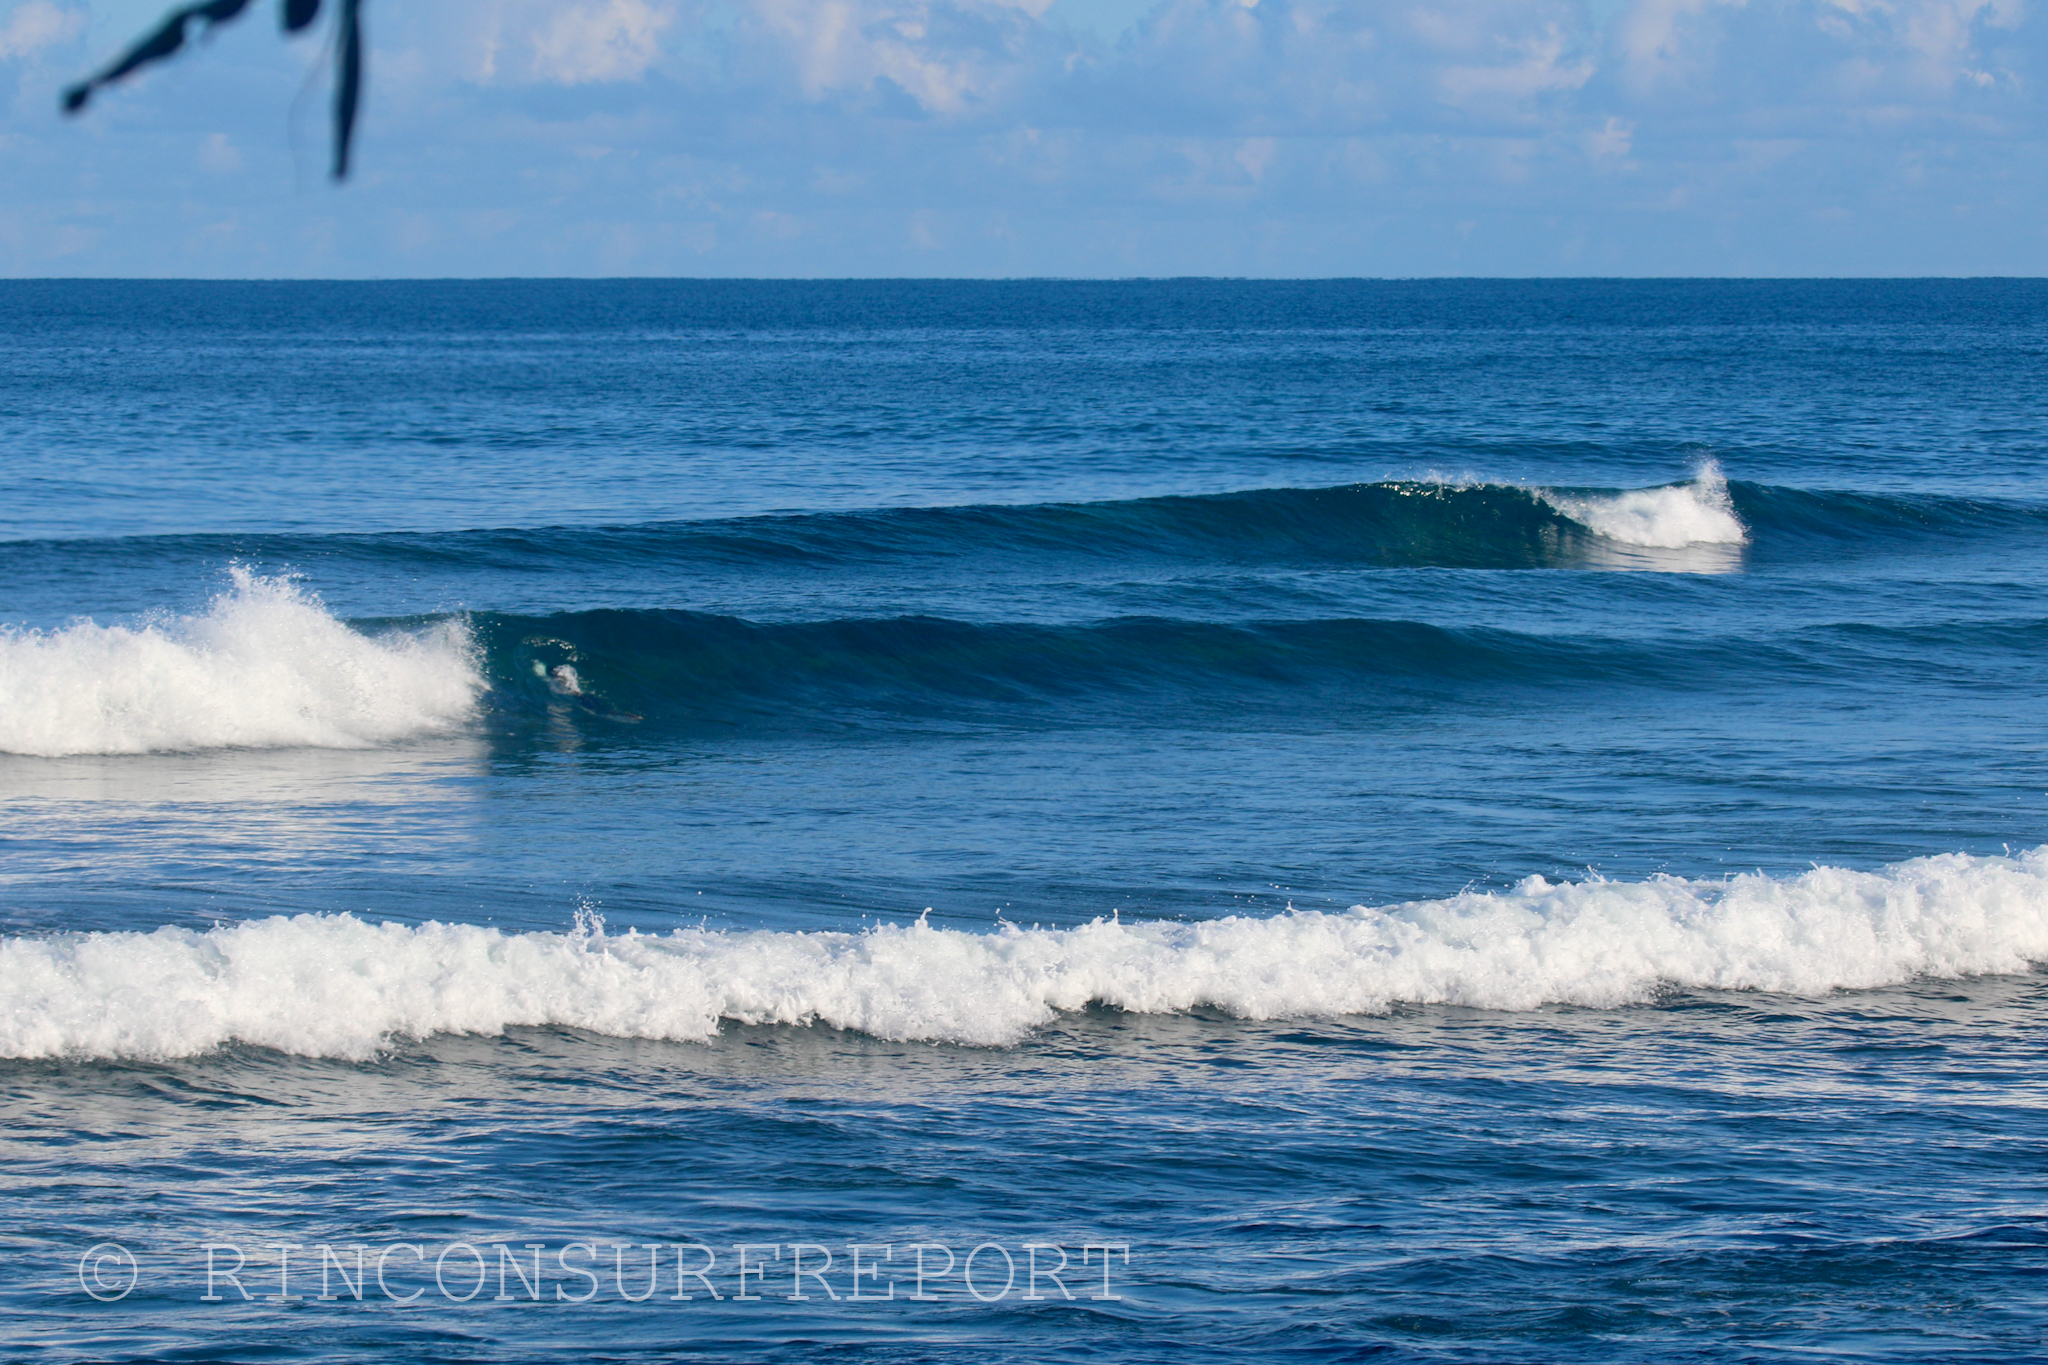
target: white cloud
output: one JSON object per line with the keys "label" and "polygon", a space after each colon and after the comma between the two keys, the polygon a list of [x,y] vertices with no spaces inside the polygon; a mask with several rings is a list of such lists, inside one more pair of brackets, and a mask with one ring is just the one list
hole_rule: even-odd
{"label": "white cloud", "polygon": [[1586,54],[1569,52],[1570,45],[1559,24],[1549,24],[1541,32],[1511,43],[1504,59],[1481,65],[1452,65],[1445,67],[1439,79],[1447,103],[1467,108],[1485,108],[1503,105],[1525,107],[1533,98],[1550,92],[1573,90],[1584,85],[1594,72],[1595,64]]}
{"label": "white cloud", "polygon": [[[845,119],[1048,126],[1220,136],[1343,136],[1408,129],[1521,137],[1547,132],[1582,144],[1617,117],[1647,132],[1661,118],[1720,108],[1728,134],[1817,133],[1875,120],[1941,119],[1962,100],[2023,97],[2031,50],[2020,0],[1623,0],[1602,25],[1576,0],[1405,0],[1160,0],[1112,45],[1072,28],[1046,0],[721,0],[454,0],[439,16],[408,17],[420,63],[489,86],[631,84],[658,68],[697,95],[758,120],[792,107],[831,106]],[[415,86],[432,79],[398,63],[375,68]]]}
{"label": "white cloud", "polygon": [[1584,134],[1583,142],[1588,155],[1597,161],[1612,163],[1624,163],[1632,150],[1633,126],[1620,118],[1611,116],[1600,126]]}
{"label": "white cloud", "polygon": [[595,0],[556,8],[531,39],[532,54],[531,71],[536,78],[568,85],[637,79],[660,57],[659,35],[674,22],[674,11],[639,0]]}
{"label": "white cloud", "polygon": [[[241,269],[304,244],[308,271],[553,272],[595,268],[703,273],[1385,273],[1755,269],[2048,271],[2048,108],[2041,93],[2048,32],[2024,0],[1211,0],[1128,0],[1132,20],[1112,38],[1037,0],[442,0],[370,8],[371,80],[357,181],[301,198],[281,129],[310,59],[252,20],[176,59],[184,80],[141,81],[108,96],[83,123],[56,118],[54,88],[87,58],[62,54],[44,70],[0,66],[0,135],[11,175],[0,269],[179,273],[180,237],[152,232],[191,196],[196,147],[208,197],[234,198]],[[0,14],[0,57],[80,39],[75,0],[23,0]],[[323,109],[309,101],[293,126],[317,177]]]}
{"label": "white cloud", "polygon": [[200,168],[211,174],[220,175],[232,174],[245,168],[243,157],[230,138],[225,133],[215,132],[210,134],[202,141],[197,158]]}
{"label": "white cloud", "polygon": [[1986,87],[1996,84],[2000,77],[1985,64],[1982,39],[1987,29],[2010,29],[2018,25],[2021,9],[2019,0],[1920,0],[1906,8],[1899,35],[1902,48],[1914,55],[1914,73],[1924,85],[1937,90],[1958,84]]}
{"label": "white cloud", "polygon": [[1048,6],[1047,0],[1006,3],[1001,0],[750,0],[741,29],[747,63],[789,85],[807,101],[854,99],[885,117],[922,114],[946,117],[984,113],[1036,76],[1045,79],[1059,69],[1047,58],[1056,46],[1062,54],[1071,46],[1036,21]]}
{"label": "white cloud", "polygon": [[1747,0],[1638,0],[1625,11],[1616,26],[1625,81],[1639,94],[1657,93],[1674,84],[1685,84],[1704,76],[1717,54],[1724,29],[1715,10],[1742,9]]}
{"label": "white cloud", "polygon": [[1775,4],[1728,0],[1639,0],[1615,23],[1613,48],[1621,87],[1648,107],[1721,107],[1752,131],[1800,122],[1804,131],[1817,132],[1862,124],[1892,128],[1984,119],[1990,110],[1982,100],[2023,95],[2024,67],[2040,48],[2039,37],[2022,33],[2022,0],[1783,0]]}
{"label": "white cloud", "polygon": [[62,8],[48,0],[26,0],[10,11],[5,25],[0,27],[0,59],[30,57],[76,36],[85,30],[87,18],[85,11]]}
{"label": "white cloud", "polygon": [[[636,81],[663,59],[662,36],[675,28],[680,11],[674,0],[459,0],[409,11],[373,10],[369,31],[374,45],[388,45],[397,29],[409,76],[453,78],[482,85],[550,84],[572,86]],[[375,69],[388,71],[392,62],[385,57]]]}

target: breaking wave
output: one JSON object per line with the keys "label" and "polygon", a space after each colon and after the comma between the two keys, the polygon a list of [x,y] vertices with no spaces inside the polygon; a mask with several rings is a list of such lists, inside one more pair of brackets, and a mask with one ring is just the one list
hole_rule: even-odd
{"label": "breaking wave", "polygon": [[2010,857],[1939,855],[1865,873],[1822,866],[1797,877],[1562,883],[1532,877],[1511,890],[1377,908],[1184,923],[1098,921],[1076,928],[969,933],[917,924],[858,932],[694,931],[609,937],[587,920],[572,933],[510,933],[466,924],[373,924],[345,914],[279,917],[197,932],[177,928],[0,940],[0,1057],[174,1058],[238,1043],[306,1055],[366,1059],[396,1040],[444,1033],[495,1034],[513,1026],[567,1026],[618,1037],[701,1041],[727,1022],[841,1027],[888,1039],[1010,1046],[1063,1013],[1098,1005],[1151,1014],[1210,1008],[1257,1019],[1381,1013],[1403,1001],[1520,1010],[1556,1003],[1604,1008],[1651,1001],[1672,990],[1753,990],[1810,996],[1934,977],[2020,972],[2048,958],[2048,848]]}
{"label": "breaking wave", "polygon": [[432,573],[683,569],[697,574],[812,572],[897,564],[923,572],[956,560],[975,567],[1150,563],[1504,569],[1627,567],[1687,571],[1741,566],[1747,556],[1804,561],[1820,550],[1887,554],[2037,538],[2048,525],[2048,505],[2021,501],[1804,489],[1728,480],[1710,463],[1689,480],[1648,488],[1531,488],[1505,484],[1406,480],[1316,488],[1272,488],[1099,502],[876,509],[605,526],[546,526],[415,533],[142,536],[110,541],[13,541],[8,552],[23,566],[88,564],[110,574],[177,561],[206,570],[234,556],[314,570],[354,565]]}
{"label": "breaking wave", "polygon": [[1649,549],[1679,549],[1702,545],[1742,545],[1748,542],[1748,531],[1736,514],[1725,477],[1716,463],[1703,463],[1693,480],[1665,486],[1602,493],[1573,494],[1545,491],[1538,494],[1543,502],[1605,539],[1618,544]]}
{"label": "breaking wave", "polygon": [[133,628],[82,621],[60,630],[0,632],[0,752],[45,756],[136,753],[234,747],[367,747],[451,729],[470,718],[483,688],[465,622],[449,619],[421,628],[367,636],[329,615],[317,599],[285,580],[260,577],[239,566],[232,571],[232,585],[198,615],[158,619]]}

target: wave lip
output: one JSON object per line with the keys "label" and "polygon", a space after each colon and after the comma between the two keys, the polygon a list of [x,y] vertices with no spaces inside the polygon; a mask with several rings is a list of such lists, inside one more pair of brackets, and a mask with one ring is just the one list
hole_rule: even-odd
{"label": "wave lip", "polygon": [[260,577],[235,565],[230,589],[216,596],[204,613],[127,628],[82,621],[61,630],[0,632],[0,752],[41,756],[136,753],[234,747],[363,748],[452,729],[471,718],[485,686],[465,623],[451,619],[420,630],[364,636],[327,613],[317,599],[286,580]]}
{"label": "wave lip", "polygon": [[2048,958],[2048,848],[2005,857],[1931,856],[1864,873],[1822,866],[1800,876],[1553,884],[1534,876],[1511,890],[1379,908],[1183,923],[1096,922],[1078,928],[977,934],[919,924],[848,933],[678,931],[669,935],[608,937],[586,921],[573,933],[510,933],[466,924],[374,925],[345,914],[280,917],[198,932],[179,929],[0,940],[0,1058],[195,1056],[235,1041],[296,1054],[365,1059],[397,1038],[553,1025],[624,1037],[701,1041],[726,1022],[836,1026],[890,1039],[1009,1046],[1060,1014],[1098,1004],[1151,1014],[1217,1008],[1248,1019],[1373,1014],[1405,1001],[1519,1010],[1559,1003],[1605,1008],[1653,1000],[1670,989],[1758,990],[1811,996],[1933,977],[2019,972]]}

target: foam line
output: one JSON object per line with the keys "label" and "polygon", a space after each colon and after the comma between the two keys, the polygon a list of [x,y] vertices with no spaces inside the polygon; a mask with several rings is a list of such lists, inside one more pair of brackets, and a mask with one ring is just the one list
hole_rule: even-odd
{"label": "foam line", "polygon": [[455,619],[419,630],[364,636],[327,613],[316,598],[287,581],[256,576],[236,566],[230,587],[197,616],[164,618],[135,628],[79,622],[61,630],[0,632],[0,752],[47,756],[181,751],[228,747],[368,747],[456,728],[472,715],[483,686],[466,625]]}
{"label": "foam line", "polygon": [[372,924],[348,915],[278,917],[199,932],[177,929],[0,940],[0,1057],[163,1058],[199,1054],[235,1042],[309,1055],[365,1059],[395,1039],[549,1024],[632,1038],[704,1040],[725,1021],[842,1027],[890,1039],[1010,1046],[1062,1013],[1098,1004],[1154,1014],[1213,1007],[1247,1018],[1376,1014],[1399,1002],[1432,1002],[1521,1011],[1552,1002],[1614,1008],[1676,989],[1758,990],[1810,996],[1934,977],[2017,972],[2048,959],[2048,849],[2010,857],[1930,856],[1869,873],[1822,867],[1797,877],[1551,884],[1533,877],[1512,890],[1378,908],[1185,923],[1096,922],[1079,928],[971,933],[916,924],[850,933],[681,931],[663,936],[505,932],[481,926]]}

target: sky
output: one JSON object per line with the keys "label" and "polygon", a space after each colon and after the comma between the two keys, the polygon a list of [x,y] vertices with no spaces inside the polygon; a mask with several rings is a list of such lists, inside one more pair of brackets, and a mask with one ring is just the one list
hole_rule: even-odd
{"label": "sky", "polygon": [[57,113],[59,91],[115,54],[164,12],[164,0],[0,0],[0,274],[11,276],[356,277],[457,276],[1760,276],[2041,275],[2048,268],[2048,22],[2028,0],[384,0],[365,0],[369,81],[353,180],[326,180],[329,33],[284,40],[272,0],[70,119]]}

